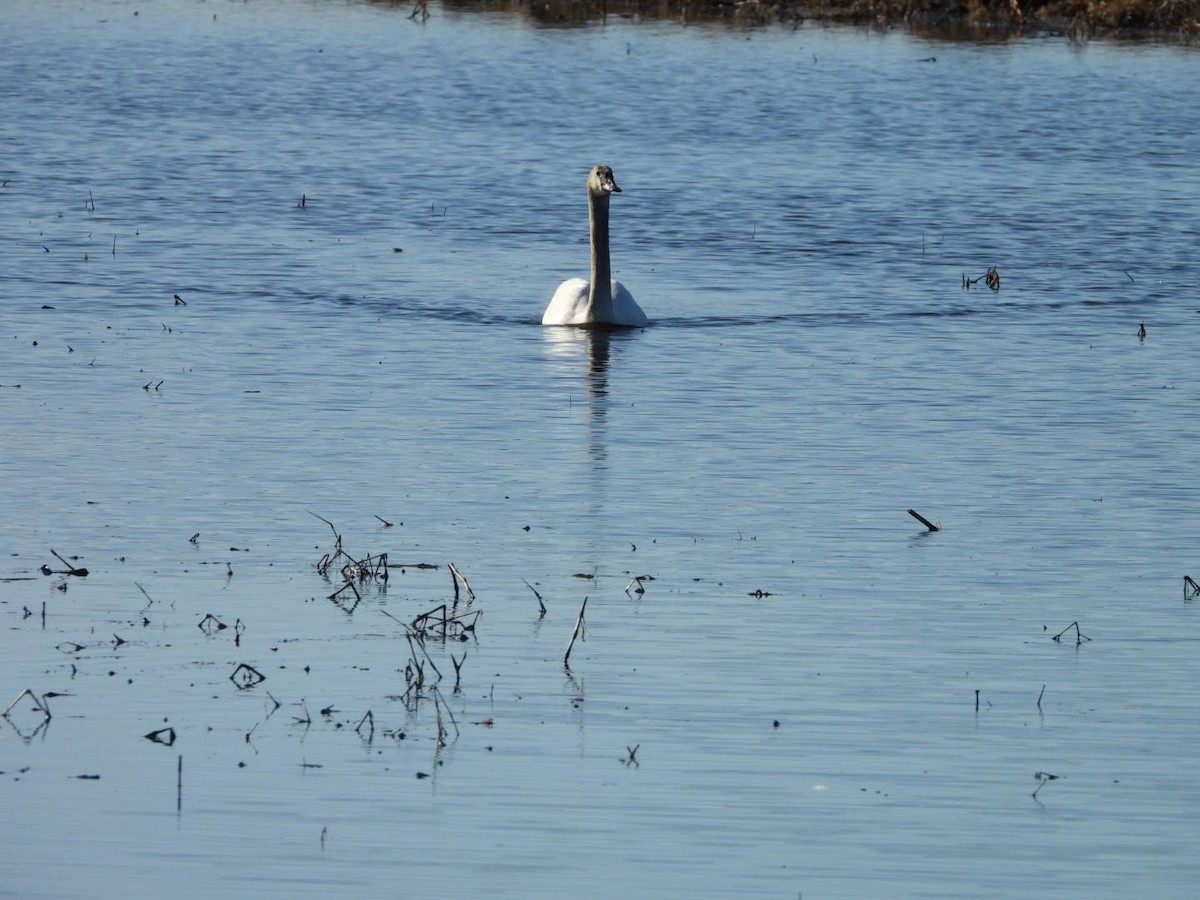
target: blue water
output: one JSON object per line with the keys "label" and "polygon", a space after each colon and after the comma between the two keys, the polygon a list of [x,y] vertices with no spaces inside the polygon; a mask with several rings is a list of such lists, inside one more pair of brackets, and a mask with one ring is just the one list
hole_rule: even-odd
{"label": "blue water", "polygon": [[[1200,874],[1187,840],[1197,829],[1197,602],[1184,599],[1200,530],[1194,365],[1200,284],[1195,51],[1163,45],[926,42],[904,34],[821,28],[741,30],[645,23],[548,30],[520,17],[441,10],[419,25],[401,8],[351,3],[5,3],[0,60],[0,702],[50,691],[48,723],[23,699],[0,722],[0,896],[270,896],[725,897],[1191,897]],[[653,321],[645,331],[595,335],[536,324],[558,281],[587,272],[586,171],[594,162],[611,164],[624,191],[613,200],[613,268]],[[404,702],[410,647],[401,624],[453,597],[450,561],[469,579],[481,619],[467,642],[428,643],[441,697]],[[403,563],[347,613],[315,566],[333,540],[332,521],[348,551]],[[243,663],[267,680],[242,691],[229,678]],[[562,658],[586,595],[585,636]],[[1001,290],[962,284],[998,267]],[[62,576],[52,549],[90,572]],[[171,747],[142,736],[172,726]],[[942,524],[928,534],[908,508]],[[206,635],[206,613],[231,627]]]}

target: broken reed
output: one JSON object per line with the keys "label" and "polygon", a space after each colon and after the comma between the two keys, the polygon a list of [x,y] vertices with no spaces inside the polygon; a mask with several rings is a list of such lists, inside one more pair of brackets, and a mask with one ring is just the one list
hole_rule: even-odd
{"label": "broken reed", "polygon": [[462,613],[444,603],[415,617],[410,624],[411,631],[422,640],[427,637],[465,641],[469,633],[474,632],[479,618],[481,614],[480,610],[463,609]]}
{"label": "broken reed", "polygon": [[342,584],[327,597],[346,612],[353,612],[361,600],[361,594],[358,586],[367,582],[376,582],[386,586],[389,576],[388,553],[372,554],[357,559],[344,549],[341,535],[330,521],[310,510],[310,514],[324,522],[329,526],[334,536],[334,549],[321,556],[316,565],[317,573],[328,580],[335,569],[342,578]]}
{"label": "broken reed", "polygon": [[584,596],[571,638],[564,654],[563,662],[565,667],[569,668],[569,658],[576,640],[583,634],[584,628],[584,618],[588,597]]}

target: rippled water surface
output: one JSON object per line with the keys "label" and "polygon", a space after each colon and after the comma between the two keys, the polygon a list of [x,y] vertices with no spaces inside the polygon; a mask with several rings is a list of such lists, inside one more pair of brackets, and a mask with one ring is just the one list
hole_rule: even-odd
{"label": "rippled water surface", "polygon": [[[1200,734],[1200,601],[1188,601],[1184,575],[1200,578],[1196,326],[1200,325],[1195,51],[1152,45],[962,44],[852,30],[734,31],[610,20],[606,27],[546,28],[520,17],[468,14],[436,6],[423,24],[408,9],[352,3],[163,1],[140,3],[15,2],[0,6],[0,704],[28,689],[47,700],[47,723],[27,696],[0,721],[0,896],[1192,897],[1200,789],[1192,773]],[[614,273],[634,292],[653,324],[642,332],[584,333],[537,324],[554,285],[587,271],[587,214],[582,179],[596,161],[613,166],[624,192],[612,200]],[[404,625],[454,596],[451,561],[470,584],[458,608],[481,614],[465,642],[428,640],[423,653]],[[387,553],[390,578],[328,600],[342,576],[321,577],[316,563],[335,548],[330,522],[355,557]],[[562,662],[585,595],[587,628]],[[962,287],[997,266],[1002,288]],[[407,691],[418,662],[429,678],[422,694]],[[267,679],[250,688],[237,681],[240,664]],[[172,728],[174,744],[143,736]]]}

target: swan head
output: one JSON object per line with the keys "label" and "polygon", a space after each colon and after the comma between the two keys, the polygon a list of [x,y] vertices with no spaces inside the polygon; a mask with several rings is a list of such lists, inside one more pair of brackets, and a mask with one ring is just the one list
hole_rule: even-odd
{"label": "swan head", "polygon": [[590,171],[588,177],[588,189],[590,194],[594,196],[606,196],[615,192],[621,192],[621,188],[617,185],[611,167],[604,165],[596,165]]}

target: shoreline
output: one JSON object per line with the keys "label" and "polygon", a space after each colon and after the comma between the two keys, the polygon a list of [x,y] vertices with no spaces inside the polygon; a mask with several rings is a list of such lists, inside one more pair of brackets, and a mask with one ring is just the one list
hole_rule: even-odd
{"label": "shoreline", "polygon": [[[1200,40],[1200,0],[1004,0],[816,0],[582,0],[440,0],[447,11],[511,13],[548,26],[586,25],[613,16],[627,19],[725,24],[742,27],[774,25],[839,24],[906,29],[918,35],[937,39],[1002,41],[1034,36],[1062,36],[1078,43],[1097,38],[1151,40],[1190,43]],[[416,0],[413,15],[419,18],[428,0]],[[414,0],[383,0],[390,5],[408,7]]]}

